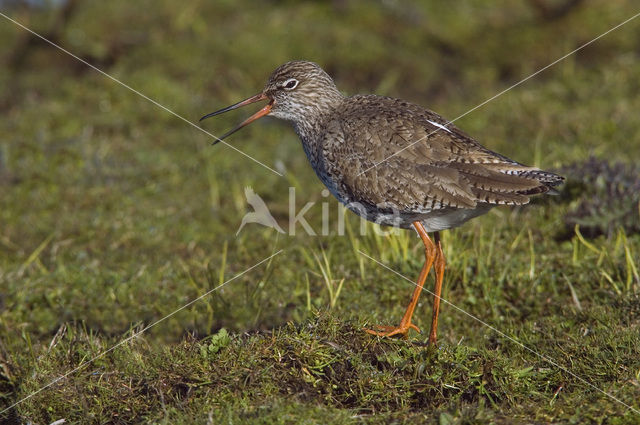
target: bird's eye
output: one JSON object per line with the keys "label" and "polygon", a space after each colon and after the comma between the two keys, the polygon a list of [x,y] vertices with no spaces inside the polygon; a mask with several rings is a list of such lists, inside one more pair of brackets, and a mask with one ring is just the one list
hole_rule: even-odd
{"label": "bird's eye", "polygon": [[283,83],[282,87],[288,90],[293,90],[298,85],[299,81],[293,78],[287,80]]}

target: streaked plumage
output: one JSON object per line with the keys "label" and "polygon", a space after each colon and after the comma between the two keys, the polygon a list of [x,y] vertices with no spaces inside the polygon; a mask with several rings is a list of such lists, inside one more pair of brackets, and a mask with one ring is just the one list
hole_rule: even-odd
{"label": "streaked plumage", "polygon": [[[415,227],[425,243],[426,262],[411,303],[399,327],[372,333],[390,335],[399,333],[406,335],[409,328],[415,328],[410,321],[420,290],[432,263],[436,269],[436,296],[430,341],[435,342],[440,287],[444,268],[444,257],[437,232],[457,226],[472,218],[485,213],[496,205],[521,205],[529,202],[529,196],[546,192],[563,181],[561,176],[519,163],[485,148],[439,115],[420,106],[398,99],[373,95],[342,96],[330,76],[316,64],[304,61],[293,61],[278,67],[271,75],[261,94],[204,117],[215,115],[260,100],[270,100],[267,106],[223,137],[262,116],[269,114],[292,122],[313,169],[330,191],[353,211],[371,221],[403,228]],[[429,239],[425,232],[436,232],[436,245]]]}
{"label": "streaked plumage", "polygon": [[[494,205],[519,205],[527,203],[530,195],[545,192],[563,180],[557,175],[518,163],[483,147],[438,114],[402,100],[372,95],[342,96],[328,75],[316,65],[309,62],[288,62],[274,71],[263,91],[268,95],[273,92],[275,102],[271,115],[292,121],[314,170],[325,185],[343,204],[358,203],[366,208],[366,219],[384,224],[384,217],[396,211],[403,217],[399,227],[410,228],[412,221],[421,220],[429,232],[455,227],[471,218],[486,212]],[[277,110],[279,90],[277,83],[294,77],[300,81],[296,89],[297,101]],[[363,215],[361,210],[354,208],[354,212]],[[322,99],[315,93],[322,93]]]}

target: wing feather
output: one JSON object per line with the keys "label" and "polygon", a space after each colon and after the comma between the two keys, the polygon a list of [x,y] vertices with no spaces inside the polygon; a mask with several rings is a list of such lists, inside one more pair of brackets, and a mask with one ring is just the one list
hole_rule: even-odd
{"label": "wing feather", "polygon": [[400,100],[376,96],[354,96],[345,102],[342,110],[338,110],[329,126],[333,130],[324,136],[342,140],[337,147],[325,142],[329,149],[339,149],[341,154],[332,156],[332,166],[341,173],[341,183],[345,192],[350,194],[350,200],[373,205],[389,205],[403,212],[418,213],[445,208],[475,208],[479,203],[519,205],[527,203],[530,195],[544,192],[563,181],[562,177],[517,162],[487,149],[435,113]]}

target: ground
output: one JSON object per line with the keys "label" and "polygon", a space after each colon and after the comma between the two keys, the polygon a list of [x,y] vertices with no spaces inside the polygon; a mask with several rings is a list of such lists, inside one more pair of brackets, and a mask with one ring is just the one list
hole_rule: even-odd
{"label": "ground", "polygon": [[[447,264],[437,347],[426,345],[432,297],[424,293],[413,320],[425,333],[411,333],[407,340],[374,338],[361,329],[376,324],[396,324],[414,288],[409,280],[417,278],[423,259],[420,239],[406,231],[384,236],[370,223],[361,236],[359,219],[347,212],[344,235],[338,230],[338,201],[325,196],[291,127],[272,119],[261,119],[227,141],[280,174],[275,173],[224,145],[210,146],[210,136],[0,17],[0,112],[0,410],[0,422],[47,424],[63,418],[69,423],[587,423],[630,424],[640,422],[640,235],[638,229],[637,169],[631,169],[640,152],[640,17],[457,120],[456,124],[491,149],[527,164],[565,172],[570,188],[521,208],[499,208],[443,235]],[[1,11],[190,121],[258,92],[274,67],[290,59],[310,59],[322,65],[346,93],[375,93],[408,99],[454,119],[639,12],[633,1],[413,2],[133,2],[61,2],[63,10],[0,1]],[[253,187],[287,234],[251,222],[235,235],[246,211],[245,187]],[[293,236],[288,228],[290,187],[295,188],[297,214],[308,201],[314,203],[305,216],[315,236],[298,224]],[[254,111],[250,108],[205,121],[206,130],[220,135]],[[627,172],[612,177],[592,162],[629,164]],[[330,213],[327,232],[322,232],[323,207]]]}

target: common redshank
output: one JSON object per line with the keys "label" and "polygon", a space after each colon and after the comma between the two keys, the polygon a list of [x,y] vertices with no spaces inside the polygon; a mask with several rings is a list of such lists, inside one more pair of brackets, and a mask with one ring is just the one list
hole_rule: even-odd
{"label": "common redshank", "polygon": [[[407,337],[409,329],[420,331],[411,321],[418,299],[431,268],[435,269],[435,287],[429,343],[435,343],[445,261],[439,231],[456,227],[498,205],[520,205],[528,203],[530,196],[546,192],[563,181],[563,177],[534,167],[524,165],[487,149],[438,114],[414,104],[398,99],[373,95],[344,96],[337,88],[331,77],[317,64],[306,61],[292,61],[279,66],[271,75],[262,92],[240,102],[204,116],[201,120],[259,101],[269,101],[263,108],[220,138],[225,138],[250,123],[267,115],[290,121],[301,140],[303,148],[316,174],[334,196],[351,210],[367,220],[402,228],[414,228],[424,243],[426,258],[407,308],[398,326],[378,326],[376,330],[366,329],[369,333],[381,336],[401,335]],[[427,235],[434,232],[434,241]]]}

